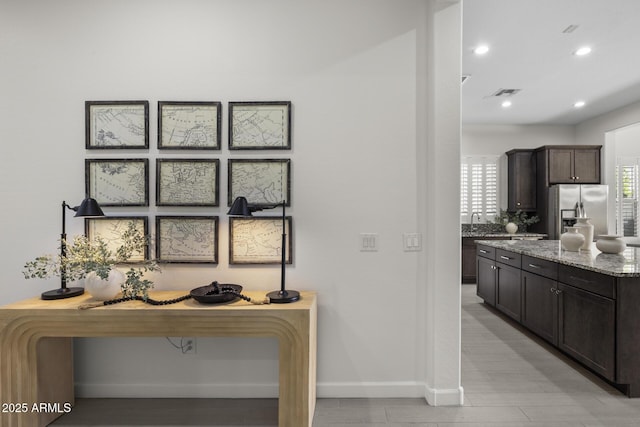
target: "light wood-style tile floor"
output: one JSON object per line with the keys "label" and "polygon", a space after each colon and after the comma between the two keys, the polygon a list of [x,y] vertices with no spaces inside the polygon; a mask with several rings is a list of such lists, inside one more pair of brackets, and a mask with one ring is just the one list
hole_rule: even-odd
{"label": "light wood-style tile floor", "polygon": [[[629,399],[597,377],[537,338],[488,308],[476,297],[474,285],[462,285],[462,384],[465,390],[465,404],[461,407],[429,407],[423,399],[318,399],[314,427],[521,427],[600,426],[615,427],[640,426],[640,399]],[[277,399],[79,399],[75,409],[52,424],[57,427],[102,426],[245,426],[264,427],[277,425]]]}

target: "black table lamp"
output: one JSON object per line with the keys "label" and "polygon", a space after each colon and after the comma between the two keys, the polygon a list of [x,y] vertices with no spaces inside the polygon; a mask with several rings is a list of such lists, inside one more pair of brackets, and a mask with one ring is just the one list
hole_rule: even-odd
{"label": "black table lamp", "polygon": [[[71,207],[64,200],[62,203],[62,228],[60,250],[61,259],[66,258],[66,208],[76,212],[75,217],[100,217],[105,216],[96,200],[92,198],[85,198],[79,206]],[[60,272],[61,288],[45,292],[40,295],[43,300],[50,300],[68,298],[78,296],[84,294],[84,288],[80,287],[67,288],[66,283],[66,272],[63,265]]]}
{"label": "black table lamp", "polygon": [[294,302],[300,299],[300,295],[298,291],[285,289],[285,275],[286,253],[286,221],[285,210],[286,202],[284,201],[274,205],[260,206],[250,205],[245,197],[240,196],[235,199],[228,213],[228,216],[251,217],[253,212],[265,209],[271,209],[282,206],[282,228],[281,271],[281,285],[280,290],[267,293],[267,296],[272,303],[285,303]]}

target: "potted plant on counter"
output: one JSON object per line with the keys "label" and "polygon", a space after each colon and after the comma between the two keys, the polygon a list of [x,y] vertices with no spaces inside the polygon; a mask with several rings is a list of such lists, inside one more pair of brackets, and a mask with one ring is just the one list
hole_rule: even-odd
{"label": "potted plant on counter", "polygon": [[[23,272],[26,279],[37,278],[43,279],[64,274],[68,281],[84,281],[85,288],[95,299],[106,300],[114,298],[121,291],[124,297],[132,297],[141,296],[146,300],[148,296],[148,290],[153,287],[153,282],[143,277],[146,272],[159,271],[157,264],[154,260],[130,261],[145,253],[148,242],[148,238],[138,229],[134,223],[130,222],[121,236],[121,244],[114,250],[110,249],[106,241],[99,236],[91,240],[85,236],[76,236],[71,243],[66,242],[66,256],[42,255],[25,264]],[[118,265],[129,265],[129,269],[124,273],[114,267]]]}
{"label": "potted plant on counter", "polygon": [[520,210],[513,212],[509,212],[501,208],[499,215],[494,216],[494,223],[504,225],[507,232],[513,234],[519,230],[525,233],[528,226],[539,222],[539,217],[535,215],[529,216],[528,213]]}

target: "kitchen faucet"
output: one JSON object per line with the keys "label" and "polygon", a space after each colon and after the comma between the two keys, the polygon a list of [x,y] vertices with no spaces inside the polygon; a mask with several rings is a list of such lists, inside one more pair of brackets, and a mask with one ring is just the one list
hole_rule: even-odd
{"label": "kitchen faucet", "polygon": [[471,231],[476,231],[478,227],[474,228],[474,224],[473,219],[474,221],[474,216],[478,215],[477,216],[478,220],[479,223],[481,219],[480,213],[476,212],[473,212],[471,215]]}

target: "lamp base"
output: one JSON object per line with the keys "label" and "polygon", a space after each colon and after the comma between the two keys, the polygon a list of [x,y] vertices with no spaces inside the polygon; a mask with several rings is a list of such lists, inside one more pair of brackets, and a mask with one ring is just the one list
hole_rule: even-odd
{"label": "lamp base", "polygon": [[271,303],[288,303],[298,301],[300,298],[300,292],[293,290],[286,290],[284,291],[273,291],[268,293],[267,296],[270,300]]}
{"label": "lamp base", "polygon": [[41,300],[52,300],[68,298],[78,296],[84,294],[84,288],[80,287],[73,287],[71,288],[61,288],[54,290],[48,291],[41,294]]}

